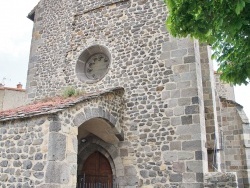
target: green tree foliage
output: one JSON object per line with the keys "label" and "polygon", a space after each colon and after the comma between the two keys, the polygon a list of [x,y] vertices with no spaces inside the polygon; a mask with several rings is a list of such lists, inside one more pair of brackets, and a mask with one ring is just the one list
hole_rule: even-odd
{"label": "green tree foliage", "polygon": [[232,84],[248,84],[250,77],[250,4],[250,0],[164,0],[169,11],[169,15],[166,22],[167,27],[172,35],[176,37],[183,37],[190,36],[200,40],[202,42],[210,44],[214,52],[213,57],[219,63],[219,67],[218,71],[221,72],[221,79]]}

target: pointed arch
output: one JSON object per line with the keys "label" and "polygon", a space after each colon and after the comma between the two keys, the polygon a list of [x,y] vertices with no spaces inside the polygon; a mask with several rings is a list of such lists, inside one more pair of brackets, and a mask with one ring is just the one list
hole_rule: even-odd
{"label": "pointed arch", "polygon": [[100,152],[100,153],[106,157],[110,164],[114,178],[124,176],[124,166],[123,166],[121,158],[119,156],[119,152],[117,148],[114,145],[110,144],[109,144],[94,136],[91,136],[86,138],[87,141],[85,143],[81,143],[78,147],[79,147],[78,152],[78,174],[82,168],[84,163],[89,156],[96,151]]}

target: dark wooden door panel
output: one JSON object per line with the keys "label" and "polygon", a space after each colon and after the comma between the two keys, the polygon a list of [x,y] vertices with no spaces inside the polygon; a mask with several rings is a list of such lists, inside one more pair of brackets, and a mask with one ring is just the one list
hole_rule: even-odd
{"label": "dark wooden door panel", "polygon": [[113,179],[112,170],[109,162],[107,158],[99,152],[95,152],[89,156],[85,162],[83,166],[82,173],[83,174],[85,175],[85,182],[88,183],[103,183],[112,185],[113,181],[111,180]]}

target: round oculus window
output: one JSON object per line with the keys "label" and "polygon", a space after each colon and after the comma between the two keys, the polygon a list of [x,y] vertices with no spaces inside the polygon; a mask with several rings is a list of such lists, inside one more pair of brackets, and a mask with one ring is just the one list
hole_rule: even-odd
{"label": "round oculus window", "polygon": [[94,83],[100,81],[107,73],[109,69],[109,67],[111,63],[111,55],[109,51],[105,46],[99,45],[93,45],[84,50],[79,57],[76,63],[76,65],[75,69],[77,78],[81,81],[87,83]]}
{"label": "round oculus window", "polygon": [[91,56],[90,57],[87,61],[85,65],[85,74],[88,79],[93,80],[99,80],[104,77],[108,70],[108,69],[110,62],[109,58],[104,54],[102,53],[98,53]]}

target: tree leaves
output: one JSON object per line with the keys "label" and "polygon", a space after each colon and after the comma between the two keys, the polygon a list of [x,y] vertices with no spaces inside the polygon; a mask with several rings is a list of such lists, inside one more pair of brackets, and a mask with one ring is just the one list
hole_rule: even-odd
{"label": "tree leaves", "polygon": [[247,84],[250,78],[250,13],[250,0],[237,0],[233,1],[227,0],[214,1],[192,0],[164,0],[167,4],[169,12],[169,15],[166,22],[167,27],[172,35],[176,37],[183,37],[190,36],[198,39],[202,42],[206,42],[210,44],[214,52],[212,56],[214,58],[218,61],[220,66],[219,71],[222,71],[221,78],[223,80],[235,84]]}
{"label": "tree leaves", "polygon": [[235,11],[238,16],[244,8],[245,6],[245,1],[243,0],[238,0]]}

